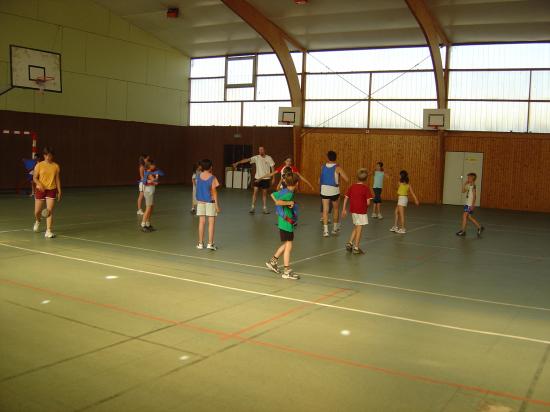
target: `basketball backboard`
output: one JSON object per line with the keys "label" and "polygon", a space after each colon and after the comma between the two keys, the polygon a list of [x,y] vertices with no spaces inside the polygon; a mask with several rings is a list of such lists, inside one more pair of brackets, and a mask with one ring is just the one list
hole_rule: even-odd
{"label": "basketball backboard", "polygon": [[278,115],[278,125],[300,125],[300,118],[301,112],[299,108],[295,107],[280,107]]}
{"label": "basketball backboard", "polygon": [[424,109],[423,114],[423,129],[441,129],[446,130],[450,128],[450,109]]}
{"label": "basketball backboard", "polygon": [[62,93],[61,64],[61,56],[59,53],[28,48],[14,45],[10,45],[11,77],[11,87],[23,88]]}

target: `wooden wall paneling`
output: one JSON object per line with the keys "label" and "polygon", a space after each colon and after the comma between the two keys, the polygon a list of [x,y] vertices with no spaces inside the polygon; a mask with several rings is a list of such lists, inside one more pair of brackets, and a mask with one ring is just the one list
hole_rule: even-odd
{"label": "wooden wall paneling", "polygon": [[[342,131],[316,132],[307,133],[304,137],[302,161],[302,172],[316,184],[320,174],[320,168],[325,158],[325,153],[329,150],[335,150],[339,155],[338,162],[350,176],[352,181],[356,181],[356,171],[361,167],[366,167],[371,174],[370,181],[376,162],[383,161],[387,177],[383,194],[383,199],[394,199],[399,171],[404,169],[408,171],[411,177],[411,182],[421,201],[427,203],[437,203],[438,193],[437,187],[440,181],[435,166],[437,162],[437,135],[433,132],[401,133],[394,131],[390,133],[374,131],[367,133],[363,130],[359,132]],[[342,193],[347,189],[347,185],[342,185]],[[302,188],[307,192],[311,192],[308,188]],[[315,193],[319,190],[317,185]]]}

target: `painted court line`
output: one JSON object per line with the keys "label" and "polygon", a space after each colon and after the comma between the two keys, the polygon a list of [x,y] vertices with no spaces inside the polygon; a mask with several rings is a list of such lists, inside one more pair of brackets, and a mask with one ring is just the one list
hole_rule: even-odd
{"label": "painted court line", "polygon": [[[354,284],[397,290],[407,292],[454,299],[480,303],[533,310],[546,311],[550,312],[550,308],[517,304],[506,302],[474,298],[410,288],[406,288],[392,285],[370,282],[338,277],[333,277],[301,272],[295,272],[300,275],[304,276]],[[64,235],[59,235],[58,237],[66,238],[88,242],[131,249],[187,258],[246,267],[265,270],[264,266],[253,265],[244,263],[210,258],[196,256],[139,247],[109,242],[100,241]]]}
{"label": "painted court line", "polygon": [[[318,258],[344,251],[346,249],[341,248],[326,252],[294,261],[293,263],[296,264]],[[367,244],[374,243],[380,241],[391,238],[396,238],[402,235],[392,233],[392,234],[388,235],[375,239],[365,241],[360,243]],[[436,224],[428,224],[430,225],[425,225],[411,230],[406,233],[410,233],[421,230],[431,227],[436,226]]]}
{"label": "painted court line", "polygon": [[[269,318],[255,323],[247,327],[241,329],[233,333],[228,337],[223,339],[228,339],[228,338],[241,335],[252,330],[288,316],[292,314],[303,310],[312,305],[306,304],[301,305],[293,308],[273,316]],[[338,288],[338,289],[323,295],[317,299],[312,302],[321,302],[326,300],[337,295],[342,292],[347,291],[347,289]]]}
{"label": "painted court line", "polygon": [[174,276],[165,274],[106,263],[98,261],[74,257],[33,249],[11,245],[0,242],[0,246],[21,250],[54,257],[112,268],[164,278],[196,284],[243,293],[283,300],[296,302],[319,306],[342,311],[367,315],[422,325],[480,335],[498,337],[514,340],[545,344],[550,344],[550,340],[541,339],[522,336],[462,327],[400,316],[387,314],[359,309],[344,306],[334,305],[302,299],[239,288],[208,282]]}
{"label": "painted court line", "polygon": [[24,231],[28,230],[26,229],[14,229],[12,230],[4,230],[0,231],[0,234],[5,233],[10,233]]}
{"label": "painted court line", "polygon": [[278,344],[271,343],[254,339],[249,339],[236,335],[231,335],[225,332],[196,325],[183,321],[178,321],[161,317],[147,313],[128,309],[111,304],[102,303],[85,298],[70,295],[48,289],[4,279],[0,279],[1,282],[61,297],[68,300],[95,306],[136,317],[171,325],[176,327],[188,329],[207,334],[223,337],[230,337],[243,343],[255,345],[326,362],[367,370],[405,379],[410,381],[450,387],[462,390],[500,397],[539,405],[550,406],[550,401],[519,396],[508,392],[503,392],[470,385],[462,384],[450,381],[440,380],[421,375],[414,375],[407,372],[386,368],[313,352]]}

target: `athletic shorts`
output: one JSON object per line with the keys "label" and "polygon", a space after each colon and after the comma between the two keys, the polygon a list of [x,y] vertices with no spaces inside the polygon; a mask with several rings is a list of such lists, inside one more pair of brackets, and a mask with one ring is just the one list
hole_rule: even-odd
{"label": "athletic shorts", "polygon": [[408,196],[398,196],[398,200],[397,205],[400,206],[407,207],[408,203]]}
{"label": "athletic shorts", "polygon": [[145,187],[143,183],[144,182],[139,182],[138,185],[138,190],[139,192],[143,192],[144,191],[144,187]]}
{"label": "athletic shorts", "polygon": [[35,191],[35,199],[38,200],[52,199],[56,199],[58,191],[56,187],[55,189],[46,189],[45,191],[41,191],[37,189]]}
{"label": "athletic shorts", "polygon": [[199,216],[215,217],[217,216],[216,205],[215,203],[198,202],[197,205],[196,211],[196,215]]}
{"label": "athletic shorts", "polygon": [[373,188],[374,193],[374,197],[373,202],[377,204],[382,203],[381,195],[382,191],[382,188]]}
{"label": "athletic shorts", "polygon": [[144,194],[145,203],[146,207],[149,207],[154,205],[154,200],[155,186],[144,186],[143,192]]}
{"label": "athletic shorts", "polygon": [[254,182],[254,186],[259,188],[262,189],[269,189],[271,185],[271,180],[267,179],[263,179],[263,180],[256,181]]}
{"label": "athletic shorts", "polygon": [[368,225],[368,218],[367,214],[360,214],[352,213],[352,219],[353,223],[355,226],[359,226]]}
{"label": "athletic shorts", "polygon": [[340,194],[335,195],[331,196],[323,195],[321,193],[321,198],[323,199],[327,199],[333,202],[335,202],[339,200],[340,198]]}
{"label": "athletic shorts", "polygon": [[474,210],[473,210],[472,206],[464,205],[464,212],[469,214],[470,215],[474,214]]}
{"label": "athletic shorts", "polygon": [[280,234],[280,240],[283,242],[289,241],[293,241],[294,239],[294,232],[290,232],[280,229],[279,228]]}

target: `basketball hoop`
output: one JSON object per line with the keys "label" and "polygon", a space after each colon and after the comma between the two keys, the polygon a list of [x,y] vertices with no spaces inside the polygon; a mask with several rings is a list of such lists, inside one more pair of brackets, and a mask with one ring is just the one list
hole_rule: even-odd
{"label": "basketball hoop", "polygon": [[44,93],[47,82],[54,80],[56,78],[49,76],[40,76],[33,79],[33,80],[38,88],[38,93],[42,95]]}

